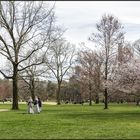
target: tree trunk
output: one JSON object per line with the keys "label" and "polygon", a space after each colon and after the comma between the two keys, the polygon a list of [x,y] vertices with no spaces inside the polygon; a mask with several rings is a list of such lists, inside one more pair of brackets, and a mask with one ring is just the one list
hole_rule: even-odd
{"label": "tree trunk", "polygon": [[97,80],[97,85],[96,88],[97,86],[96,96],[95,103],[98,104],[99,104],[99,97],[100,85],[100,68],[98,71],[98,80],[97,78],[98,82]]}
{"label": "tree trunk", "polygon": [[89,106],[92,106],[92,102],[91,93],[92,92],[91,89],[91,82],[89,85],[89,99],[90,103],[89,101]]}
{"label": "tree trunk", "polygon": [[139,106],[139,100],[137,100],[136,103],[137,106]]}
{"label": "tree trunk", "polygon": [[31,89],[31,96],[33,100],[34,102],[35,100],[35,96],[34,89]]}
{"label": "tree trunk", "polygon": [[[104,93],[105,101],[104,101],[105,106],[104,109],[108,109],[108,90],[107,90],[107,87],[105,87],[105,94]],[[106,55],[106,63],[105,63],[105,79],[107,83],[107,79],[108,79],[108,60]],[[106,86],[107,86],[107,85]]]}
{"label": "tree trunk", "polygon": [[99,96],[97,91],[96,95],[95,104],[99,104]]}
{"label": "tree trunk", "polygon": [[108,95],[107,88],[105,88],[105,102],[104,100],[105,108],[103,109],[108,109]]}
{"label": "tree trunk", "polygon": [[13,96],[12,109],[14,110],[18,110],[19,109],[18,104],[18,77],[17,66],[14,66],[14,69],[13,74],[14,72],[13,77]]}
{"label": "tree trunk", "polygon": [[60,102],[60,91],[61,83],[59,81],[58,83],[57,96],[57,105],[58,105],[62,104]]}
{"label": "tree trunk", "polygon": [[35,100],[35,87],[34,78],[29,79],[31,80],[30,83],[31,84],[30,86],[31,90],[30,88],[31,92],[31,96],[34,102]]}

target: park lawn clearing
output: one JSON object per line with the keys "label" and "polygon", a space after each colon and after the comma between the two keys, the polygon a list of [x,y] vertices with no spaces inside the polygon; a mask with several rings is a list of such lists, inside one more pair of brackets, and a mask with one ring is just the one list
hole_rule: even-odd
{"label": "park lawn clearing", "polygon": [[[12,110],[4,112],[0,112],[0,138],[3,139],[10,139],[8,138],[15,139],[140,139],[140,107],[134,105],[122,104],[124,105],[113,104],[109,104],[109,110],[104,110],[103,104],[95,105],[91,106],[85,105],[84,106],[76,104],[77,105],[49,105],[43,104],[42,112],[39,114],[27,114],[27,108],[26,104],[20,104],[20,111],[12,111]],[[5,109],[10,109],[12,105],[8,104],[1,104],[0,109],[4,108]]]}

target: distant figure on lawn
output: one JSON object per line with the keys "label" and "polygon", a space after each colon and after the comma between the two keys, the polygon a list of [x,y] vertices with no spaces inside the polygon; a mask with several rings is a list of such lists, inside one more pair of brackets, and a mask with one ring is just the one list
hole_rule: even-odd
{"label": "distant figure on lawn", "polygon": [[27,103],[28,107],[28,113],[30,114],[34,114],[33,105],[33,101],[31,97],[29,97],[29,99]]}
{"label": "distant figure on lawn", "polygon": [[42,104],[42,103],[39,97],[38,99],[39,109],[40,113],[42,109],[41,110]]}
{"label": "distant figure on lawn", "polygon": [[35,96],[34,107],[34,113],[40,113],[39,105],[38,98],[39,97]]}

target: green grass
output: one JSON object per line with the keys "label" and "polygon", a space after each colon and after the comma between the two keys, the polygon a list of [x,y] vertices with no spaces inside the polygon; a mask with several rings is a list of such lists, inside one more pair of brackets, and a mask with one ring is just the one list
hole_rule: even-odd
{"label": "green grass", "polygon": [[[11,110],[7,112],[0,112],[0,138],[3,139],[13,138],[14,139],[72,139],[110,139],[108,138],[115,139],[140,139],[140,107],[133,105],[125,105],[127,104],[121,105],[113,104],[109,105],[109,110],[104,110],[102,105],[95,105],[91,106],[85,105],[84,106],[78,105],[63,105],[59,106],[55,105],[44,105],[41,114],[27,114],[26,105],[22,104],[19,111],[13,111]],[[6,109],[6,108],[10,109],[12,105],[6,104],[0,104],[0,109]]]}

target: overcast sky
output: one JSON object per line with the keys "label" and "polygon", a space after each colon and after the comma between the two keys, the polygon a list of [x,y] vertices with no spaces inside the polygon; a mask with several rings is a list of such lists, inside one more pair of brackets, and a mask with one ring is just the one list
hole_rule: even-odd
{"label": "overcast sky", "polygon": [[[67,28],[67,30],[64,35],[68,41],[77,45],[77,47],[79,43],[84,42],[86,43],[88,47],[93,47],[93,43],[92,43],[87,40],[90,35],[92,32],[96,32],[95,24],[100,21],[102,15],[106,13],[107,14],[112,14],[118,18],[120,20],[124,27],[124,31],[126,32],[125,36],[127,40],[132,41],[134,41],[140,38],[140,1],[55,1],[46,1],[46,3],[49,3],[54,4],[55,2],[55,9],[57,20],[57,24],[58,24],[66,28]],[[1,66],[3,66],[2,63]]]}
{"label": "overcast sky", "polygon": [[92,45],[92,43],[90,43],[87,40],[91,33],[96,31],[95,24],[99,21],[100,21],[102,15],[106,13],[107,14],[112,14],[118,18],[123,25],[124,27],[124,31],[126,32],[125,36],[127,40],[132,41],[136,40],[140,38],[140,1],[56,1],[55,8],[56,15],[58,24],[63,26],[63,27],[67,28],[67,30],[64,35],[68,41],[69,41],[78,45],[78,43],[83,42],[85,42],[90,48]]}

